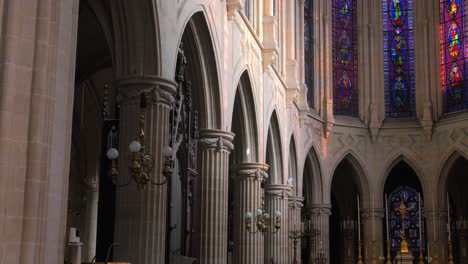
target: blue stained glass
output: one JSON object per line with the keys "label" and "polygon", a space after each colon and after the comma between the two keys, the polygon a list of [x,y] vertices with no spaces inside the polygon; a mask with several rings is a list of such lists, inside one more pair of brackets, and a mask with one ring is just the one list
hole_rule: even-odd
{"label": "blue stained glass", "polygon": [[306,0],[304,3],[304,49],[305,57],[304,55],[305,83],[308,88],[307,96],[307,100],[310,108],[314,108],[314,97],[313,74],[313,5],[312,7],[313,0]]}
{"label": "blue stained glass", "polygon": [[443,102],[444,112],[447,113],[462,111],[468,109],[468,103],[467,82],[465,82],[465,77],[468,74],[466,65],[467,55],[466,57],[465,28],[465,4],[464,0],[440,0],[440,19],[441,23],[440,30],[441,64],[441,80],[443,96]]}
{"label": "blue stained glass", "polygon": [[333,0],[333,28],[332,32],[333,40],[333,93],[334,111],[335,115],[357,116],[358,112],[358,85],[357,70],[358,66],[357,55],[357,39],[356,28],[357,18],[356,0]]}
{"label": "blue stained glass", "polygon": [[[390,241],[391,255],[394,256],[401,250],[401,246],[403,230],[404,229],[406,239],[410,252],[412,252],[415,257],[419,256],[420,248],[420,244],[423,243],[421,248],[425,249],[425,236],[424,221],[422,221],[423,226],[421,228],[422,237],[420,237],[419,230],[419,200],[417,191],[407,186],[402,186],[393,191],[388,198],[388,203],[389,213],[388,211],[389,221]],[[399,210],[402,202],[407,209],[404,221]],[[424,211],[422,201],[421,202],[421,210],[422,214],[420,218],[424,219]]]}
{"label": "blue stained glass", "polygon": [[413,13],[413,0],[383,0],[383,16],[384,38],[384,65],[385,107],[386,117],[393,118],[398,118],[411,117],[415,116],[415,94],[414,59]]}

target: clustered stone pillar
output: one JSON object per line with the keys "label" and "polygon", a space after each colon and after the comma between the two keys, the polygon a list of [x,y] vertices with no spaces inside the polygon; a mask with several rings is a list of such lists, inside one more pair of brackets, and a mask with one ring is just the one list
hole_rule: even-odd
{"label": "clustered stone pillar", "polygon": [[[301,212],[303,205],[304,197],[299,197],[291,196],[288,198],[289,208],[288,214],[289,224],[289,229],[290,231],[295,230],[303,230],[303,226],[301,220]],[[299,239],[296,249],[296,255],[298,263],[300,263],[301,253],[301,239]],[[289,259],[292,260],[294,259],[294,250],[293,245],[291,240],[290,242]]]}
{"label": "clustered stone pillar", "polygon": [[331,213],[331,204],[313,204],[306,209],[310,218],[311,224],[311,228],[319,231],[319,236],[312,238],[313,243],[314,257],[318,257],[320,253],[327,258],[326,263],[330,263],[329,246],[329,220]]}
{"label": "clustered stone pillar", "polygon": [[[361,217],[363,225],[364,230],[364,234],[362,248],[363,260],[366,260],[363,262],[371,262],[375,256],[378,259],[379,256],[384,255],[386,256],[386,252],[384,248],[382,242],[384,238],[383,235],[382,228],[384,225],[383,221],[385,212],[384,208],[366,208],[361,210]],[[375,250],[375,252],[372,251]]]}
{"label": "clustered stone pillar", "polygon": [[[290,263],[288,251],[289,247],[289,224],[287,215],[288,213],[288,197],[291,190],[291,186],[279,184],[270,184],[265,186],[265,191],[266,207],[272,221],[271,229],[265,233],[265,261],[269,263],[274,258],[275,263],[282,264]],[[275,229],[274,230],[275,212],[277,211],[281,212],[281,227],[277,233],[273,233]]]}
{"label": "clustered stone pillar", "polygon": [[[263,191],[261,188],[261,182],[267,178],[267,173],[268,165],[259,163],[244,163],[236,166],[234,173],[235,175],[235,200],[236,206],[234,210],[234,256],[233,263],[254,264],[264,264],[264,237],[263,233],[259,232],[252,234],[246,230],[245,217],[246,212],[251,212],[254,216],[256,209],[260,208]],[[256,229],[255,223],[251,223],[254,230]]]}
{"label": "clustered stone pillar", "polygon": [[199,158],[201,166],[200,181],[200,204],[199,241],[199,263],[206,264],[211,263],[215,264],[227,262],[228,220],[228,200],[229,154],[234,148],[232,141],[235,135],[230,132],[215,130],[202,129],[200,132],[199,146],[201,150]]}
{"label": "clustered stone pillar", "polygon": [[142,264],[165,263],[166,233],[167,196],[167,185],[157,186],[150,183],[142,190],[138,190],[136,183],[130,180],[129,167],[131,158],[128,148],[130,142],[137,139],[138,133],[138,123],[140,112],[140,102],[141,94],[145,92],[146,102],[145,147],[147,152],[152,154],[154,163],[150,177],[153,182],[163,182],[165,178],[162,174],[163,163],[162,150],[169,142],[169,113],[176,89],[176,83],[155,77],[147,76],[143,79],[125,79],[118,82],[119,90],[121,97],[120,122],[125,125],[121,126],[119,138],[119,174],[120,183],[131,182],[128,186],[117,187],[116,196],[116,217],[115,242],[120,244],[118,250],[114,250],[114,260]]}

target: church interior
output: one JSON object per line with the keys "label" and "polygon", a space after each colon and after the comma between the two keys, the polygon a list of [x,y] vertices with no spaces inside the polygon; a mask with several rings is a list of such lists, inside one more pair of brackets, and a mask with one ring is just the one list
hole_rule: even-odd
{"label": "church interior", "polygon": [[468,37],[468,0],[40,0],[0,0],[0,264],[79,264],[102,263],[137,264],[359,264],[468,263],[468,80]]}

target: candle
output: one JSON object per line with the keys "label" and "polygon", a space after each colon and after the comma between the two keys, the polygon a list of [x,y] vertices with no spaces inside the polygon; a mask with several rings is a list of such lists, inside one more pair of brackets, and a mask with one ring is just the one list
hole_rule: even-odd
{"label": "candle", "polygon": [[448,235],[448,240],[451,241],[451,231],[450,214],[450,209],[449,198],[449,194],[447,191],[447,219]]}
{"label": "candle", "polygon": [[359,193],[357,196],[357,207],[358,223],[358,241],[362,240],[361,239],[360,224],[361,223],[360,220],[360,208]]}
{"label": "candle", "polygon": [[421,245],[422,247],[422,219],[421,202],[421,198],[420,193],[418,193],[419,211],[419,237]]}
{"label": "candle", "polygon": [[433,207],[433,227],[434,241],[435,241],[437,236],[436,235],[436,212],[435,207],[436,209],[435,198],[434,200],[435,193],[432,197]]}
{"label": "candle", "polygon": [[372,240],[375,241],[374,237],[375,233],[375,211],[374,211],[375,209],[373,205],[372,210]]}
{"label": "candle", "polygon": [[389,225],[388,208],[388,201],[387,194],[385,194],[385,202],[386,218],[386,231],[387,241],[389,241]]}

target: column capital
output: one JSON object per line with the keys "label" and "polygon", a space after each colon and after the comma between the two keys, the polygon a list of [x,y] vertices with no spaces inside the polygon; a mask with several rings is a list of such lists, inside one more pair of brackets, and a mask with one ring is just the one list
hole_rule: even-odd
{"label": "column capital", "polygon": [[290,195],[290,192],[293,186],[281,184],[266,184],[264,188],[267,195],[274,197],[280,197],[284,199]]}
{"label": "column capital", "polygon": [[319,216],[320,215],[331,215],[331,209],[332,205],[330,204],[312,204],[306,208],[308,214],[313,215]]}
{"label": "column capital", "polygon": [[114,81],[113,85],[117,87],[119,96],[118,101],[124,103],[133,101],[138,102],[139,99],[142,93],[146,93],[149,98],[148,102],[157,103],[163,102],[169,104],[173,102],[176,94],[177,88],[177,84],[173,80],[169,80],[161,77],[155,76],[131,76],[120,79]]}
{"label": "column capital", "polygon": [[234,175],[233,178],[237,180],[250,179],[261,180],[259,181],[265,180],[269,177],[267,172],[269,167],[269,165],[262,163],[239,163],[241,164],[234,165],[231,169],[232,175]]}
{"label": "column capital", "polygon": [[199,141],[200,147],[205,149],[214,148],[218,150],[226,150],[230,152],[234,149],[234,145],[232,143],[235,134],[227,131],[208,129],[200,129],[200,137]]}
{"label": "column capital", "polygon": [[304,197],[293,196],[289,196],[288,199],[289,203],[289,207],[292,208],[296,208],[301,209],[304,205],[303,200],[304,202]]}
{"label": "column capital", "polygon": [[360,213],[363,219],[370,218],[381,218],[383,219],[385,215],[385,209],[383,208],[362,208]]}

